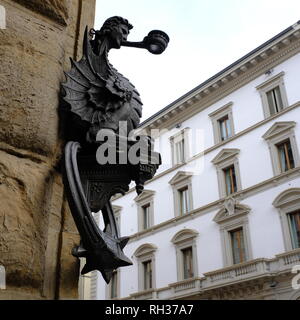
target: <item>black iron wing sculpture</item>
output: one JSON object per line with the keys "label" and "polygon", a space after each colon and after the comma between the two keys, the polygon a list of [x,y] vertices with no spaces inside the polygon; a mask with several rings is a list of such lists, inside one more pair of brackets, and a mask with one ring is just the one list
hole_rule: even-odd
{"label": "black iron wing sculpture", "polygon": [[[132,265],[130,259],[122,252],[130,237],[120,237],[110,201],[111,197],[118,193],[124,194],[129,188],[130,181],[135,181],[137,193],[141,193],[145,182],[153,177],[161,162],[160,155],[153,151],[153,140],[147,136],[133,137],[128,134],[138,127],[142,113],[142,103],[138,93],[134,86],[108,62],[108,53],[111,48],[119,49],[122,45],[131,47],[144,48],[155,54],[161,54],[167,46],[169,39],[164,32],[157,30],[151,31],[142,42],[127,42],[129,31],[132,27],[127,20],[120,17],[108,18],[99,31],[86,29],[83,44],[83,58],[78,62],[71,60],[71,70],[65,73],[66,77],[66,82],[62,84],[61,102],[60,109],[64,124],[67,143],[65,147],[63,167],[63,178],[70,209],[81,238],[81,242],[79,246],[73,249],[72,254],[77,257],[86,257],[86,264],[80,273],[84,274],[93,270],[99,270],[108,284],[114,271],[117,267]],[[130,161],[129,149],[142,141],[146,147],[137,152],[138,161]],[[93,218],[93,212],[101,211],[105,227],[102,231]],[[105,144],[109,145],[105,153],[102,148]],[[105,140],[98,139],[104,131]],[[108,142],[110,136],[114,136],[113,143]],[[113,153],[112,157],[107,156],[106,152]]]}

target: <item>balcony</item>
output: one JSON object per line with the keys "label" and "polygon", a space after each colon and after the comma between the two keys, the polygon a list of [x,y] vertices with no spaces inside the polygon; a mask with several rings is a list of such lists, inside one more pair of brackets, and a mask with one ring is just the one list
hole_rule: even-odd
{"label": "balcony", "polygon": [[257,279],[275,276],[284,273],[290,273],[293,266],[299,264],[300,264],[300,249],[296,249],[282,254],[277,255],[272,259],[260,258],[210,272],[204,274],[204,277],[200,278],[193,278],[169,284],[167,287],[135,293],[124,299],[139,299],[148,300],[157,299],[161,300],[170,299],[177,299],[187,297],[223,287]]}

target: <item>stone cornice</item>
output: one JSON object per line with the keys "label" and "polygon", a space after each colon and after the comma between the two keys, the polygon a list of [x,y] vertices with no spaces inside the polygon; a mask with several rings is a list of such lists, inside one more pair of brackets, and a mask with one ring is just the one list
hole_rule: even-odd
{"label": "stone cornice", "polygon": [[300,35],[299,26],[286,34],[278,38],[260,50],[251,55],[234,66],[207,83],[187,96],[175,103],[152,119],[141,125],[140,129],[160,129],[164,128],[171,129],[179,121],[181,122],[191,117],[195,114],[201,111],[232,92],[243,86],[260,75],[266,72],[290,57],[300,52]]}

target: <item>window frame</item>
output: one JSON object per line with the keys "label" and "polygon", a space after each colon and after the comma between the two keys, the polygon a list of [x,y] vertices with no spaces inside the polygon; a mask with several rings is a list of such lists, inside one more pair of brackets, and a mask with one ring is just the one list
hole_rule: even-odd
{"label": "window frame", "polygon": [[[155,245],[150,243],[146,243],[137,248],[133,255],[137,258],[138,276],[138,291],[141,292],[150,290],[154,290],[156,287],[156,278],[155,257],[155,253],[157,249]],[[144,264],[142,264],[148,261],[151,261],[152,265],[152,288],[150,289],[145,289],[144,282]]]}
{"label": "window frame", "polygon": [[[279,154],[277,145],[287,140],[291,141],[290,142],[293,156],[294,163],[294,167],[298,167],[300,165],[298,148],[294,131],[294,128],[297,122],[291,121],[285,121],[281,122],[275,122],[267,132],[262,136],[267,142],[270,154],[272,165],[273,173],[275,176],[283,173],[281,168],[281,164],[279,158]],[[283,172],[288,172],[287,170]]]}
{"label": "window frame", "polygon": [[[136,197],[135,197],[134,201],[135,201],[137,206],[138,222],[138,232],[143,232],[141,231],[149,230],[154,224],[154,201],[155,191],[145,189],[141,194]],[[144,210],[143,208],[147,205],[149,205],[149,226],[146,230],[144,227]]]}
{"label": "window frame", "polygon": [[[149,290],[153,289],[153,262],[151,258],[150,260],[142,261],[143,271],[143,289],[145,290]],[[147,270],[146,269],[147,265],[150,265],[151,269],[151,272],[150,279],[146,279],[147,274]],[[149,280],[149,288],[148,285],[147,280]]]}
{"label": "window frame", "polygon": [[280,218],[282,232],[284,245],[286,251],[290,251],[295,250],[293,247],[292,238],[289,221],[289,214],[295,211],[300,210],[300,188],[290,188],[285,190],[278,195],[275,199],[272,204],[276,208]]}
{"label": "window frame", "polygon": [[176,233],[171,240],[175,247],[176,253],[177,276],[178,281],[182,281],[187,280],[192,278],[185,279],[184,276],[184,266],[183,255],[182,250],[189,248],[192,248],[193,268],[194,273],[193,278],[196,278],[198,275],[197,246],[196,239],[199,233],[195,230],[189,229],[183,229]]}
{"label": "window frame", "polygon": [[[241,150],[237,149],[222,149],[217,155],[211,162],[215,165],[217,171],[217,175],[219,192],[219,196],[220,198],[227,197],[234,194],[239,191],[242,190],[241,177],[240,173],[238,156]],[[224,170],[232,166],[234,167],[236,182],[236,189],[237,189],[234,193],[228,194],[227,193],[227,188],[225,175]]]}
{"label": "window frame", "polygon": [[[169,182],[169,183],[172,187],[173,192],[174,210],[175,217],[177,217],[187,215],[193,210],[193,206],[192,185],[192,180],[191,178],[193,174],[192,172],[178,171],[175,175]],[[183,188],[187,188],[188,190],[189,209],[190,209],[187,213],[183,214],[181,214],[181,209],[180,190],[185,189]]]}
{"label": "window frame", "polygon": [[267,97],[267,93],[274,89],[274,88],[279,87],[279,89],[283,105],[281,110],[275,114],[279,113],[279,112],[288,107],[288,102],[287,95],[284,83],[284,77],[285,73],[284,72],[280,72],[280,73],[265,81],[256,87],[256,88],[259,92],[261,98],[263,109],[264,117],[267,118],[271,116],[270,109]]}
{"label": "window frame", "polygon": [[221,237],[221,242],[223,261],[224,267],[226,267],[234,265],[234,262],[232,249],[231,232],[241,228],[243,229],[243,233],[245,252],[245,262],[250,260],[253,258],[251,240],[250,242],[249,222],[248,215],[251,210],[249,206],[242,204],[238,202],[232,197],[228,197],[224,202],[221,209],[218,211],[213,220],[215,222],[219,225]]}
{"label": "window frame", "polygon": [[[229,102],[222,107],[213,112],[209,114],[210,119],[211,118],[213,130],[214,138],[214,143],[217,144],[223,142],[227,140],[231,137],[235,135],[234,125],[232,108],[233,102]],[[228,118],[229,124],[231,132],[230,136],[223,140],[222,141],[222,136],[220,128],[220,123],[218,122],[227,116]]]}
{"label": "window frame", "polygon": [[[183,129],[174,135],[169,138],[171,149],[172,166],[174,166],[186,163],[187,160],[188,162],[189,156],[189,133],[190,127],[189,129],[188,127]],[[176,144],[181,142],[182,140],[183,142],[183,157],[182,161],[177,162],[176,145]]]}
{"label": "window frame", "polygon": [[[232,260],[233,264],[237,264],[242,263],[247,261],[247,255],[245,247],[244,230],[244,228],[242,227],[238,227],[240,228],[230,230],[229,232],[230,236],[231,247],[232,255]],[[243,244],[243,260],[241,261],[236,262],[234,250],[233,236],[235,232],[236,234],[237,232],[241,232],[243,236],[242,238]],[[239,247],[239,261],[240,259],[240,255],[241,251]]]}

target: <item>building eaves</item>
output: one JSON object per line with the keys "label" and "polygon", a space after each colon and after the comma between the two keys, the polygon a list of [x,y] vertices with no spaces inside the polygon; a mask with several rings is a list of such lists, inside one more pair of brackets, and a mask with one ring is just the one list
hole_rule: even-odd
{"label": "building eaves", "polygon": [[279,39],[291,32],[300,29],[300,20],[294,24],[273,37],[245,55],[217,73],[180,97],[148,118],[139,125],[139,128],[145,127],[154,121],[177,105],[184,101],[188,98],[192,96],[197,92],[204,88],[209,84],[213,82],[228,72],[249,59],[249,58],[254,56],[260,52],[264,49],[268,47],[273,43],[274,43]]}

